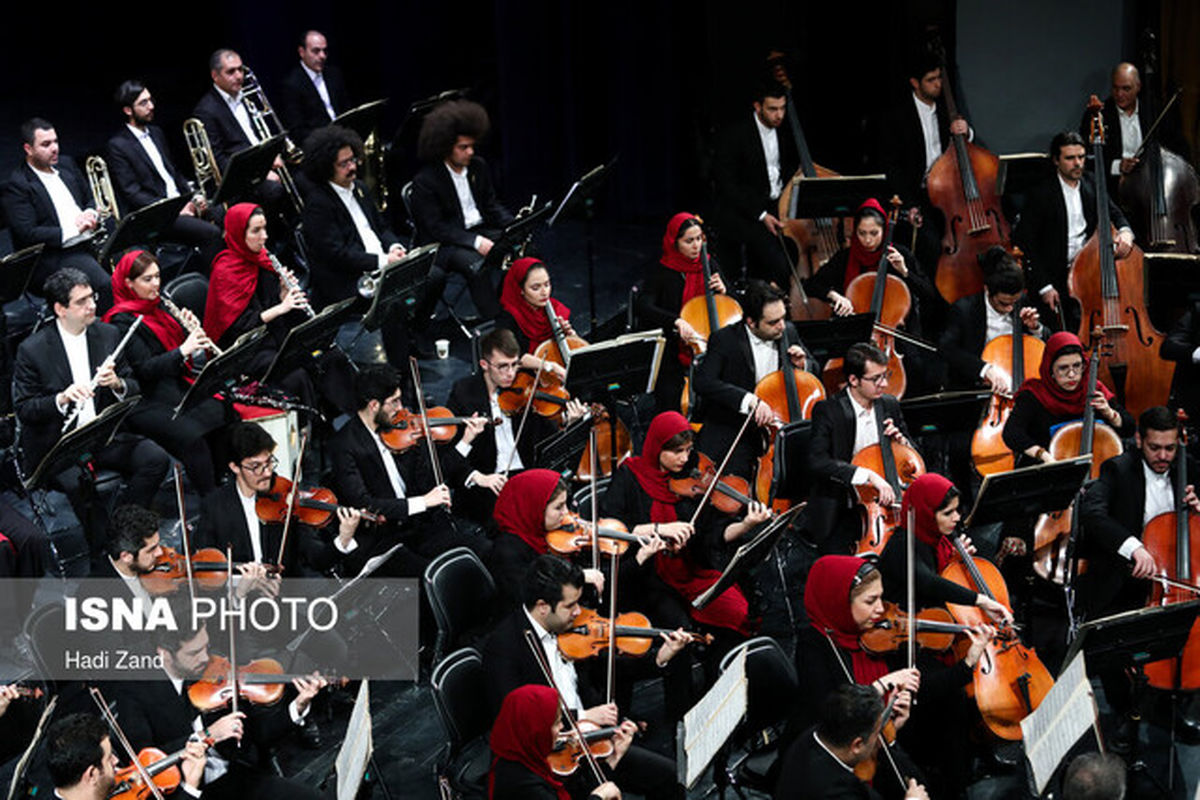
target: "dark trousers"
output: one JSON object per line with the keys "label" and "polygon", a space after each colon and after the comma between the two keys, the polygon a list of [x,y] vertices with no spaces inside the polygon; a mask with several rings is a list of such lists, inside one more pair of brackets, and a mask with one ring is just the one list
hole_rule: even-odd
{"label": "dark trousers", "polygon": [[41,295],[45,280],[51,275],[63,268],[72,268],[80,270],[87,276],[93,290],[100,295],[97,305],[97,315],[101,315],[111,307],[113,300],[111,275],[101,267],[87,244],[81,244],[65,250],[54,248],[44,249],[30,281],[31,288],[34,294]]}
{"label": "dark trousers", "polygon": [[202,272],[208,274],[213,260],[224,247],[222,230],[214,224],[193,216],[179,215],[168,229],[165,235],[166,240],[194,248],[198,251],[198,262]]}
{"label": "dark trousers", "polygon": [[217,780],[203,787],[203,797],[253,798],[255,800],[320,800],[324,795],[314,787],[302,782],[285,778],[241,764],[233,763],[227,773]]}
{"label": "dark trousers", "polygon": [[199,495],[204,496],[216,487],[216,464],[205,436],[233,421],[227,416],[225,403],[210,397],[177,418],[172,416],[173,410],[157,404],[144,404],[130,414],[129,425],[131,429],[157,443],[182,464],[193,487]]}
{"label": "dark trousers", "polygon": [[[737,264],[736,250],[740,245],[745,247],[747,273],[749,277],[763,279],[785,289],[790,286],[791,270],[784,242],[769,231],[761,221],[724,216],[720,221],[723,239],[722,247],[723,253],[729,264]],[[775,214],[776,209],[767,209],[770,213]]]}
{"label": "dark trousers", "polygon": [[[443,295],[449,273],[454,272],[463,276],[480,317],[484,319],[491,319],[499,314],[500,308],[495,287],[489,274],[481,269],[483,258],[475,249],[451,244],[442,244],[429,275],[424,296],[414,312],[415,325],[421,330],[433,314],[437,301]],[[472,233],[495,239],[500,233],[494,230],[474,229]]]}
{"label": "dark trousers", "polygon": [[2,578],[39,579],[45,572],[45,557],[47,546],[47,536],[44,531],[7,504],[0,503],[0,608],[7,610],[0,617],[0,642],[7,643],[22,627],[32,607],[36,587],[31,580],[8,581]]}
{"label": "dark trousers", "polygon": [[[686,792],[676,779],[675,762],[671,759],[637,745],[632,745],[613,771],[605,766],[601,767],[624,792],[632,792],[643,796],[649,800],[670,800],[686,797]],[[573,798],[587,798],[595,787],[595,779],[590,770],[581,767],[568,781],[567,788]]]}

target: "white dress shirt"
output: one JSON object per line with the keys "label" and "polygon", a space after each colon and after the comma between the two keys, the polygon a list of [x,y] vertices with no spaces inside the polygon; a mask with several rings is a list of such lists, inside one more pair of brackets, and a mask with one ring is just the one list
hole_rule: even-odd
{"label": "white dress shirt", "polygon": [[214,84],[214,88],[231,112],[251,144],[258,144],[260,140],[255,131],[251,122],[250,117],[245,105],[242,101],[242,95],[240,91],[237,96],[229,94]]}
{"label": "white dress shirt", "polygon": [[[746,324],[745,331],[748,338],[752,355],[756,384],[769,374],[780,369],[779,358],[778,342],[761,339]],[[741,404],[741,413],[750,414],[757,403],[757,396],[751,391],[745,395]]]}
{"label": "white dress shirt", "polygon": [[63,243],[78,235],[80,231],[76,224],[76,219],[83,211],[79,206],[57,170],[52,168],[49,172],[31,168],[41,182],[48,193],[55,210],[61,232],[61,239]]}
{"label": "white dress shirt", "polygon": [[[1128,114],[1118,108],[1117,115],[1120,127],[1122,147],[1122,158],[1132,158],[1142,144],[1142,134],[1138,112],[1138,104],[1136,101],[1132,112]],[[1121,159],[1115,159],[1111,162],[1110,169],[1112,175],[1119,175]]]}
{"label": "white dress shirt", "polygon": [[332,121],[336,116],[336,113],[332,105],[328,88],[322,73],[318,73],[308,68],[302,60],[300,64],[304,72],[312,82],[325,107],[326,112]]}
{"label": "white dress shirt", "polygon": [[927,104],[913,92],[912,99],[922,128],[925,154],[925,161],[924,172],[927,173],[943,152],[943,146],[937,116],[936,104]]}
{"label": "white dress shirt", "polygon": [[1065,181],[1062,176],[1057,175],[1066,206],[1067,224],[1067,241],[1068,245],[1067,260],[1069,264],[1073,261],[1085,243],[1086,221],[1082,204],[1080,184],[1078,181],[1073,187]]}
{"label": "white dress shirt", "polygon": [[[56,320],[56,325],[68,359],[72,384],[90,384],[92,376],[85,330],[77,335],[69,333],[62,325],[61,321]],[[94,398],[88,398],[83,403],[76,422],[77,428],[95,419],[96,413]],[[69,403],[59,409],[60,413],[67,414],[73,404]]]}
{"label": "white dress shirt", "polygon": [[[879,433],[876,418],[876,412],[877,404],[873,403],[869,409],[860,405],[847,388],[847,392],[855,418],[855,436],[852,456],[860,451],[879,442]],[[864,485],[869,483],[869,471],[861,467],[857,467],[851,481],[853,485]]]}
{"label": "white dress shirt", "polygon": [[169,199],[179,196],[179,191],[174,180],[166,169],[164,160],[148,130],[143,130],[127,123],[127,128],[131,131],[143,148],[166,187],[165,197]]}
{"label": "white dress shirt", "polygon": [[372,432],[371,437],[379,452],[383,465],[396,499],[407,499],[407,506],[409,515],[419,514],[426,510],[425,500],[421,497],[411,498],[407,497],[407,487],[399,471],[394,454],[382,441],[377,432]]}
{"label": "white dress shirt", "polygon": [[[767,169],[767,175],[770,187],[770,200],[777,200],[782,193],[782,179],[780,161],[780,153],[777,129],[764,125],[759,118],[757,112],[752,112],[763,150]],[[762,215],[758,218],[762,220]]]}
{"label": "white dress shirt", "polygon": [[528,609],[522,608],[542,646],[551,669],[552,676],[562,699],[567,708],[580,713],[584,710],[578,691],[578,678],[574,664],[567,660],[559,651],[556,636],[547,631],[530,615]]}
{"label": "white dress shirt", "polygon": [[[1176,511],[1174,491],[1169,471],[1160,475],[1150,468],[1143,459],[1142,464],[1145,489],[1142,524],[1143,528],[1152,519],[1160,514]],[[1131,561],[1134,552],[1143,545],[1139,537],[1130,535],[1119,547],[1118,554]]]}
{"label": "white dress shirt", "polygon": [[[465,167],[461,171],[457,171],[446,163],[446,168],[449,173],[461,206],[464,222],[464,227],[468,230],[478,225],[483,221],[482,214],[478,209],[468,181],[468,173],[469,167]],[[480,243],[480,237],[476,236],[476,250]]]}
{"label": "white dress shirt", "polygon": [[355,196],[352,188],[343,187],[331,181],[329,185],[349,213],[359,235],[365,251],[376,256],[379,268],[386,266],[388,258],[380,240],[370,224]]}
{"label": "white dress shirt", "polygon": [[257,496],[253,492],[250,497],[243,496],[239,488],[235,486],[235,491],[241,504],[248,531],[253,553],[253,561],[263,563],[263,552],[260,523],[255,507]]}

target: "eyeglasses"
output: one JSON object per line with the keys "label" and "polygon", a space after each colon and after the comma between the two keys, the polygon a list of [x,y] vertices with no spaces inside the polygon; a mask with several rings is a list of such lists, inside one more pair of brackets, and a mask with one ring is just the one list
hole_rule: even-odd
{"label": "eyeglasses", "polygon": [[335,162],[335,166],[339,168],[344,169],[352,165],[359,165],[361,162],[359,158],[355,157],[341,160]]}
{"label": "eyeglasses", "polygon": [[98,292],[93,292],[92,294],[86,295],[75,299],[72,303],[72,305],[83,307],[90,305],[94,305],[98,303],[100,296]]}
{"label": "eyeglasses", "polygon": [[872,376],[864,376],[860,379],[865,382],[869,382],[874,384],[877,386],[882,386],[889,380],[892,374],[890,369]]}
{"label": "eyeglasses", "polygon": [[519,362],[515,361],[509,362],[495,362],[485,359],[491,368],[499,372],[508,372],[517,370],[519,367]]}
{"label": "eyeglasses", "polygon": [[240,465],[242,469],[253,474],[262,474],[268,472],[273,471],[279,462],[277,457],[272,456],[264,462],[254,462],[248,463],[244,462]]}
{"label": "eyeglasses", "polygon": [[1060,365],[1054,367],[1055,374],[1063,376],[1074,374],[1081,374],[1084,366],[1082,362],[1072,364]]}

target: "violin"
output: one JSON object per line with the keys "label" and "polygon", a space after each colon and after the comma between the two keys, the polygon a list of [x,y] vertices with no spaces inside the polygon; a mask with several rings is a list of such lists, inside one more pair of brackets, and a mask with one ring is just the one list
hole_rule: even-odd
{"label": "violin", "polygon": [[1118,261],[1115,257],[1105,170],[1102,103],[1092,94],[1088,108],[1092,116],[1091,136],[1096,173],[1097,228],[1071,266],[1068,277],[1070,294],[1080,302],[1082,316],[1079,333],[1081,340],[1105,344],[1105,356],[1101,363],[1100,377],[1115,393],[1120,403],[1135,416],[1150,407],[1166,404],[1175,365],[1160,358],[1158,352],[1162,334],[1153,327],[1145,307],[1143,253],[1135,244],[1126,257]]}
{"label": "violin", "polygon": [[[697,452],[695,465],[681,476],[671,476],[668,481],[671,491],[679,496],[689,498],[701,498],[707,492],[717,475],[716,465],[707,455]],[[743,478],[732,475],[721,475],[711,495],[712,505],[724,514],[735,514],[754,499],[749,496],[750,488],[748,482]]]}
{"label": "violin", "polygon": [[882,712],[871,737],[875,743],[872,754],[856,764],[853,771],[856,777],[861,781],[869,783],[873,781],[877,773],[880,749],[888,747],[895,741],[897,733],[892,717],[894,713],[894,706],[899,696],[899,692],[894,692]]}
{"label": "violin", "polygon": [[[598,404],[592,404],[592,428],[595,433],[595,451],[598,477],[611,477],[613,470],[626,456],[632,455],[632,439],[628,428],[620,419],[612,420],[606,409]],[[575,471],[575,479],[581,482],[590,481],[592,476],[592,437],[590,437]]]}
{"label": "violin", "polygon": [[[582,731],[583,745],[575,736],[568,734],[561,734],[546,761],[556,775],[568,776],[574,774],[583,758],[584,745],[594,758],[599,759],[606,758],[614,752],[615,748],[611,738],[619,731],[619,727],[602,727]],[[581,721],[580,726],[587,725],[587,721]]]}
{"label": "violin", "polygon": [[[118,769],[115,773],[113,786],[108,795],[108,800],[145,800],[153,795],[153,789],[143,781],[143,774],[148,775],[162,794],[169,794],[174,792],[182,782],[182,776],[178,765],[183,759],[186,749],[181,749],[169,755],[157,748],[147,747],[136,753],[140,766],[132,764]],[[199,738],[209,748],[216,743],[212,736]]]}
{"label": "violin", "polygon": [[[583,519],[573,512],[568,512],[559,527],[546,533],[546,539],[550,549],[557,554],[568,555],[591,549],[593,545],[593,532],[591,522]],[[644,544],[643,538],[630,533],[625,525],[619,520],[608,518],[600,518],[595,532],[598,536],[597,545],[601,553],[611,556],[619,556],[626,552],[631,543]]]}
{"label": "violin", "polygon": [[[860,645],[869,652],[877,655],[896,651],[908,643],[908,615],[896,603],[886,602],[884,606],[884,616],[860,636]],[[934,607],[919,611],[915,620],[916,640],[919,647],[936,652],[944,652],[950,649],[958,635],[963,633],[970,627],[955,622],[949,611],[944,608]],[[1013,635],[1011,629],[1006,629],[996,635],[1000,637],[1009,637]]]}
{"label": "violin", "polygon": [[[855,455],[851,462],[854,466],[866,468],[882,476],[891,485],[897,499],[901,498],[904,490],[917,477],[926,471],[925,463],[919,452],[911,447],[883,434],[883,421],[877,412],[876,418],[880,442],[865,448]],[[899,502],[889,508],[880,503],[878,491],[868,484],[855,487],[859,502],[863,509],[863,533],[858,545],[857,554],[871,553],[882,554],[883,550],[895,529],[904,523],[901,518]]]}
{"label": "violin", "polygon": [[[229,704],[236,689],[239,698],[256,705],[273,705],[282,698],[285,688],[292,680],[310,678],[312,674],[286,674],[279,661],[269,658],[255,659],[236,669],[236,688],[230,685],[232,670],[230,660],[222,656],[212,656],[199,679],[188,688],[188,697],[194,707],[201,712],[213,711]],[[344,686],[349,680],[343,677],[324,676],[329,683]]]}
{"label": "violin", "polygon": [[[164,545],[160,554],[150,572],[138,576],[142,586],[152,595],[173,594],[188,576],[185,556]],[[191,568],[197,585],[207,590],[219,589],[224,585],[229,569],[225,554],[216,548],[201,548],[191,555]],[[263,564],[269,574],[278,574],[283,571],[277,564]]]}
{"label": "violin", "polygon": [[[532,411],[542,417],[557,420],[562,417],[567,403],[571,398],[561,379],[554,375],[543,371],[539,380],[532,370],[522,369],[517,373],[511,386],[498,389],[497,402],[502,412],[508,416],[521,415],[533,394]],[[535,380],[537,384],[536,390],[534,386]]]}
{"label": "violin", "polygon": [[[425,426],[419,414],[401,408],[393,417],[386,427],[381,427],[379,437],[389,449],[395,452],[405,452],[420,441],[426,434]],[[471,417],[456,416],[446,407],[434,407],[427,410],[433,440],[438,443],[445,443],[450,441],[456,436],[459,426],[465,424]],[[499,420],[484,419],[484,424],[491,426],[498,424]]]}
{"label": "violin", "polygon": [[[613,624],[616,650],[624,655],[641,656],[649,652],[654,640],[674,631],[652,627],[648,618],[638,612],[628,612],[617,615],[614,623],[590,609],[581,609],[568,630],[559,634],[557,638],[559,649],[563,656],[572,661],[582,660],[599,654],[607,648],[609,643],[609,625]],[[685,633],[690,642],[708,645],[714,640],[711,634]]]}
{"label": "violin", "polygon": [[[297,491],[293,508],[293,516],[300,522],[315,528],[323,527],[331,522],[336,516],[338,510],[346,507],[338,505],[336,496],[328,488],[314,487]],[[288,512],[288,502],[292,492],[293,481],[275,474],[271,488],[265,493],[259,494],[255,504],[256,513],[262,522],[284,522]],[[387,520],[382,515],[361,511],[362,519],[382,525]]]}

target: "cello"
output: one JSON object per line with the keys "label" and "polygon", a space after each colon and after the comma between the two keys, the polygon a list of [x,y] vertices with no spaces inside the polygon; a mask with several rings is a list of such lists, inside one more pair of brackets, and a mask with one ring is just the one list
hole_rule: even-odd
{"label": "cello", "polygon": [[755,482],[757,500],[780,512],[785,511],[791,504],[782,500],[773,503],[769,497],[773,480],[775,451],[774,435],[778,428],[796,421],[810,419],[813,405],[826,397],[824,386],[819,378],[809,372],[795,368],[787,353],[786,337],[781,337],[778,344],[781,369],[767,375],[755,386],[755,395],[768,404],[775,415],[777,422],[770,427],[772,440],[765,454],[760,457]]}
{"label": "cello", "polygon": [[[711,287],[712,269],[706,242],[701,245],[700,256],[705,294],[690,298],[682,307],[678,316],[696,331],[696,337],[688,341],[694,356],[698,356],[705,351],[708,339],[717,330],[742,320],[743,312],[739,303],[729,295],[715,293]],[[692,382],[690,374],[685,380],[680,409],[682,413],[690,418],[690,411],[694,406]],[[694,357],[689,365],[689,374],[694,367],[695,361]]]}
{"label": "cello", "polygon": [[1120,403],[1136,416],[1149,407],[1166,404],[1175,365],[1158,357],[1160,333],[1155,330],[1146,311],[1142,252],[1135,243],[1127,256],[1118,261],[1115,257],[1106,181],[1104,174],[1102,102],[1093,94],[1087,107],[1092,116],[1091,140],[1096,171],[1096,229],[1071,266],[1068,277],[1070,292],[1081,304],[1080,339],[1086,341],[1090,335],[1094,348],[1098,340],[1105,345],[1106,354],[1101,366],[1100,377],[1116,394]]}
{"label": "cello", "polygon": [[[926,183],[930,202],[943,213],[945,220],[942,248],[936,270],[936,286],[947,303],[953,303],[960,298],[981,291],[984,279],[977,258],[994,245],[1007,246],[1010,235],[996,187],[999,165],[997,156],[967,140],[967,134],[951,134],[950,145],[929,170]],[[950,119],[960,119],[949,78],[944,50],[939,41],[936,47],[941,65],[943,91]]]}
{"label": "cello", "polygon": [[[865,468],[882,475],[892,488],[897,500],[902,497],[904,490],[917,477],[927,470],[920,454],[912,447],[884,434],[884,421],[877,408],[876,419],[879,442],[856,453],[851,462],[854,466]],[[878,491],[869,484],[854,487],[863,510],[864,519],[863,532],[855,553],[860,556],[870,553],[880,555],[894,531],[902,523],[899,503],[889,507],[880,503]]]}

